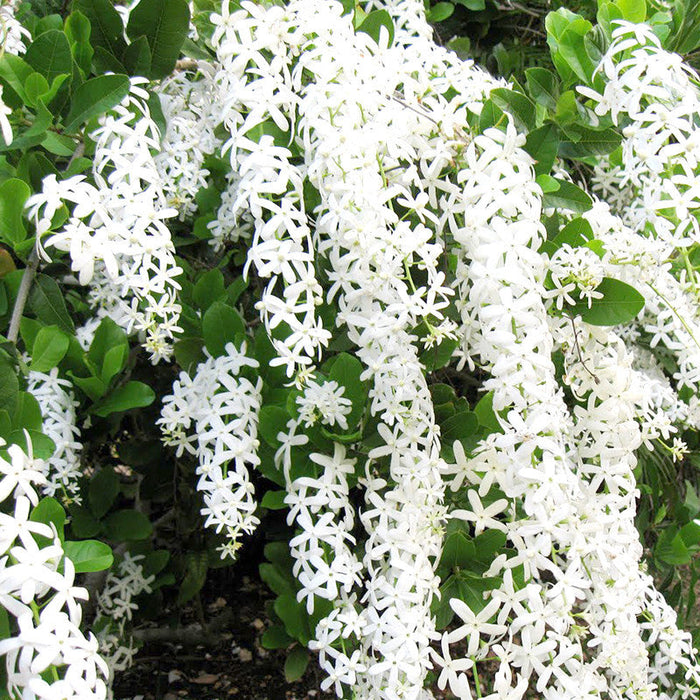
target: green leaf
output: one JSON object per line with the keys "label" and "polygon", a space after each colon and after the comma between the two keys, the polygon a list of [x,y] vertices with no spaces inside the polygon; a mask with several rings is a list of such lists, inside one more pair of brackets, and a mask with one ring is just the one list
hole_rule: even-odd
{"label": "green leaf", "polygon": [[443,443],[450,446],[455,440],[467,440],[477,432],[479,424],[478,418],[473,412],[465,411],[456,414],[447,419],[441,427],[441,431]]}
{"label": "green leaf", "polygon": [[26,429],[30,430],[41,431],[43,424],[41,409],[36,398],[26,391],[23,391],[18,394],[14,412],[12,416],[11,428],[19,430]]}
{"label": "green leaf", "polygon": [[597,66],[597,62],[592,59],[588,52],[584,38],[592,29],[592,24],[580,16],[564,8],[561,8],[555,12],[550,12],[547,16],[545,22],[547,33],[547,41],[552,55],[552,59],[560,75],[567,85],[580,81],[590,85],[593,73]]}
{"label": "green leaf", "polygon": [[41,273],[36,275],[29,297],[29,306],[40,321],[46,325],[56,325],[67,333],[73,335],[76,329],[69,314],[61,291],[56,282],[52,277]]}
{"label": "green leaf", "polygon": [[113,378],[125,368],[127,362],[129,349],[128,339],[125,331],[110,318],[106,316],[99,324],[87,354],[87,361],[94,375],[100,378],[104,384],[108,385]]}
{"label": "green leaf", "polygon": [[209,308],[215,302],[225,295],[225,286],[223,274],[217,269],[212,269],[203,274],[194,286],[193,298],[198,307],[203,311]]}
{"label": "green leaf", "polygon": [[286,425],[290,418],[289,414],[285,409],[278,406],[272,406],[266,405],[261,408],[259,415],[259,434],[267,444],[276,449],[281,445],[276,436],[282,431],[286,431]]}
{"label": "green leaf", "polygon": [[57,366],[63,358],[68,350],[69,344],[69,339],[64,332],[60,330],[57,326],[46,326],[41,328],[35,339],[32,349],[32,361],[30,367],[30,371],[43,372],[47,372]]}
{"label": "green leaf", "polygon": [[630,22],[638,23],[645,22],[647,11],[645,0],[615,0],[615,4],[620,10],[624,19]]}
{"label": "green leaf", "polygon": [[259,567],[260,577],[275,594],[280,595],[286,595],[284,594],[294,595],[295,591],[294,580],[288,576],[284,575],[277,566],[269,563],[262,563]]}
{"label": "green leaf", "polygon": [[558,152],[559,146],[559,130],[554,124],[548,123],[528,133],[524,147],[524,150],[530,154],[536,162],[535,169],[536,175],[548,174],[551,170]]}
{"label": "green leaf", "polygon": [[264,649],[281,649],[286,648],[294,641],[286,632],[282,625],[274,625],[266,629],[261,638],[261,644]]}
{"label": "green leaf", "polygon": [[569,210],[579,214],[586,212],[592,207],[592,201],[589,195],[580,188],[568,181],[555,178],[555,181],[560,185],[556,191],[545,193],[543,199],[543,206],[546,208],[561,208]]}
{"label": "green leaf", "polygon": [[527,88],[533,101],[537,104],[541,104],[549,110],[555,111],[559,97],[560,89],[558,78],[554,73],[544,68],[535,67],[525,70]]}
{"label": "green leaf", "polygon": [[343,396],[352,402],[351,412],[346,416],[349,432],[354,429],[364,411],[368,393],[367,383],[360,378],[364,368],[357,358],[347,353],[339,353],[332,361],[329,372],[329,378],[344,388]]}
{"label": "green leaf", "polygon": [[230,342],[237,346],[236,337],[245,333],[245,328],[243,320],[236,310],[222,302],[214,302],[207,310],[203,318],[202,324],[205,346],[212,356],[217,357],[226,355],[225,345]]}
{"label": "green leaf", "polygon": [[483,11],[485,8],[485,0],[455,0],[456,3],[461,5],[469,10],[478,12],[479,11]]}
{"label": "green leaf", "polygon": [[455,7],[451,2],[446,2],[439,2],[432,6],[427,14],[427,18],[430,23],[439,23],[449,18],[453,14]]}
{"label": "green leaf", "polygon": [[480,425],[492,432],[503,432],[493,407],[493,391],[490,391],[480,399],[474,408],[474,413],[478,420]]}
{"label": "green leaf", "polygon": [[388,36],[388,46],[392,46],[394,39],[394,25],[390,14],[385,10],[375,10],[368,14],[357,28],[355,32],[362,32],[367,34],[379,45],[381,35]]}
{"label": "green leaf", "polygon": [[147,385],[138,381],[130,381],[125,384],[120,386],[98,404],[92,408],[91,412],[101,417],[105,417],[113,413],[126,411],[135,408],[149,406],[155,399],[155,392]]}
{"label": "green leaf", "polygon": [[190,10],[186,0],[142,0],[131,10],[127,27],[127,35],[133,41],[144,35],[148,41],[152,58],[149,78],[160,79],[171,73],[180,54],[181,49],[189,30],[190,20]]}
{"label": "green leaf", "polygon": [[590,223],[581,217],[576,217],[567,223],[551,242],[558,250],[562,245],[566,244],[572,247],[578,247],[584,245],[593,239],[593,231]]}
{"label": "green leaf", "polygon": [[595,326],[612,326],[632,321],[644,307],[644,298],[639,292],[629,285],[616,279],[606,277],[595,290],[603,294],[602,298],[592,300],[591,306],[589,309],[586,302],[580,302],[573,306],[570,312],[574,315],[580,315],[583,321]]}
{"label": "green leaf", "polygon": [[40,99],[36,107],[36,117],[30,127],[21,132],[15,137],[10,145],[6,145],[4,142],[0,143],[0,151],[4,152],[6,151],[25,150],[33,146],[40,144],[46,137],[47,130],[53,122],[53,116]]}
{"label": "green leaf", "polygon": [[64,30],[69,41],[73,58],[84,76],[90,74],[92,58],[94,54],[94,50],[90,44],[91,28],[88,18],[77,9],[66,18]]}
{"label": "green leaf", "polygon": [[106,543],[95,540],[84,540],[80,541],[68,541],[64,543],[64,551],[66,555],[72,562],[75,568],[76,573],[98,572],[108,569],[112,566],[113,560],[113,553],[111,548]]}
{"label": "green leaf", "polygon": [[125,75],[113,75],[98,76],[87,81],[78,87],[73,96],[70,110],[65,121],[65,130],[70,132],[75,131],[77,127],[102,114],[120,103],[128,93],[130,88],[129,78]]}
{"label": "green leaf", "polygon": [[455,350],[459,344],[458,340],[451,338],[444,338],[441,342],[426,349],[422,352],[419,358],[426,371],[431,372],[441,368],[449,363]]}
{"label": "green leaf", "polygon": [[495,103],[492,99],[488,99],[483,103],[479,118],[479,131],[482,133],[488,128],[494,127],[503,117],[503,111]]}
{"label": "green leaf", "polygon": [[93,537],[98,534],[101,528],[100,521],[94,517],[88,509],[82,506],[73,504],[69,507],[70,519],[70,526],[72,535],[76,537],[85,538]]}
{"label": "green leaf", "polygon": [[90,42],[94,48],[101,47],[115,56],[122,54],[125,46],[123,35],[123,21],[110,0],[73,0],[72,11],[79,11],[85,15],[89,21],[91,27]]}
{"label": "green leaf", "polygon": [[574,133],[577,137],[576,141],[570,140],[562,140],[559,149],[559,156],[566,158],[575,159],[608,154],[615,150],[621,143],[621,136],[616,130],[611,128],[600,130],[591,129],[576,125],[575,130],[567,129],[567,135]]}
{"label": "green leaf", "polygon": [[203,338],[196,337],[184,338],[176,342],[174,346],[174,351],[175,359],[182,369],[188,371],[201,362],[205,361],[206,357],[203,351],[204,343]]}
{"label": "green leaf", "polygon": [[24,85],[26,80],[33,71],[33,69],[23,58],[5,52],[0,59],[0,80],[11,87],[17,95],[21,98],[23,102],[27,101]]}
{"label": "green leaf", "polygon": [[296,600],[296,596],[292,594],[284,594],[278,596],[274,603],[274,611],[283,622],[287,633],[293,638],[300,641],[304,644],[308,643],[310,636],[308,617],[305,607]]}
{"label": "green leaf", "polygon": [[545,194],[558,191],[560,188],[560,181],[550,175],[544,174],[537,175],[536,181],[538,185],[539,185],[544,195]]}
{"label": "green leaf", "polygon": [[66,34],[62,31],[54,29],[45,32],[36,38],[29,46],[24,56],[27,63],[46,78],[50,85],[57,76],[63,74],[72,74],[73,59],[70,45]]}
{"label": "green leaf", "polygon": [[[50,459],[54,454],[56,450],[56,445],[49,437],[38,431],[34,430],[14,430],[8,435],[7,442],[17,444],[27,453],[31,448],[35,458],[46,460]],[[29,439],[29,445],[27,442],[27,434]]]}
{"label": "green leaf", "polygon": [[150,47],[146,36],[141,36],[130,44],[127,48],[122,58],[125,67],[130,75],[137,76],[148,76],[150,72],[152,59]]}
{"label": "green leaf", "polygon": [[31,511],[30,520],[34,522],[40,522],[48,525],[52,524],[55,528],[60,540],[63,541],[64,537],[64,527],[66,520],[66,514],[62,506],[55,498],[49,497],[44,497],[39,502]]}
{"label": "green leaf", "polygon": [[117,511],[109,515],[104,523],[105,531],[108,538],[114,541],[136,541],[148,538],[152,532],[152,526],[147,516],[139,511],[126,509]]}
{"label": "green leaf", "polygon": [[455,568],[462,568],[468,566],[469,562],[475,558],[476,552],[474,545],[463,532],[455,532],[448,535],[445,539],[443,550],[440,561],[439,568],[448,570],[449,571]]}
{"label": "green leaf", "polygon": [[23,219],[24,205],[31,192],[29,186],[21,180],[16,178],[11,178],[0,184],[0,238],[14,248],[27,237]]}
{"label": "green leaf", "polygon": [[670,526],[662,532],[654,548],[654,557],[663,562],[673,566],[677,566],[687,564],[691,559],[691,554],[684,542],[680,532]]}
{"label": "green leaf", "polygon": [[288,507],[284,500],[287,494],[285,490],[279,491],[269,491],[265,493],[262,499],[261,504],[262,507],[272,510],[280,510],[285,509]]}
{"label": "green leaf", "polygon": [[285,662],[284,669],[285,679],[289,684],[298,680],[302,677],[308,666],[311,657],[304,647],[296,646],[289,653]]}
{"label": "green leaf", "polygon": [[120,486],[120,481],[118,476],[112,467],[102,467],[91,479],[88,492],[90,509],[95,518],[101,518],[107,513],[119,494]]}
{"label": "green leaf", "polygon": [[519,129],[527,132],[534,129],[536,125],[536,116],[535,105],[526,95],[506,88],[497,88],[491,91],[490,99],[501,109],[511,114],[514,119],[516,125]]}

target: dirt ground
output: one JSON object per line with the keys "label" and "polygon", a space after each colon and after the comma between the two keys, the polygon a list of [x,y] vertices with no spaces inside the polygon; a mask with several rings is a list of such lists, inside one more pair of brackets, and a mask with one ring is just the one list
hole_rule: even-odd
{"label": "dirt ground", "polygon": [[[265,650],[259,645],[262,634],[270,623],[265,614],[265,602],[270,599],[270,594],[261,580],[246,576],[236,589],[228,594],[206,588],[202,592],[205,617],[215,628],[219,619],[227,622],[211,636],[207,644],[197,644],[192,634],[166,641],[147,641],[135,658],[133,667],[117,676],[114,686],[114,697],[120,700],[134,699],[143,700],[229,700],[326,700],[337,696],[319,690],[323,676],[313,658],[304,676],[297,682],[287,683],[284,674],[285,650]],[[197,617],[196,605],[183,611],[180,629],[185,628]],[[154,627],[146,627],[146,634],[154,633]],[[155,634],[164,630],[161,626]]]}

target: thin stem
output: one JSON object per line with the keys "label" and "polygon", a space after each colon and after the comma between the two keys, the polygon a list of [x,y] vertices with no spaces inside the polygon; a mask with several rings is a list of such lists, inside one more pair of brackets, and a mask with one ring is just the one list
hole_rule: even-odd
{"label": "thin stem", "polygon": [[13,310],[8,333],[8,340],[14,344],[16,344],[18,338],[20,323],[29,294],[30,289],[38,268],[38,253],[35,245],[29,256],[25,270],[22,278]]}
{"label": "thin stem", "polygon": [[694,342],[699,349],[700,347],[700,343],[696,338],[693,332],[685,320],[671,304],[662,293],[657,290],[649,281],[647,284],[655,294],[659,295],[658,296],[676,316],[679,320]]}
{"label": "thin stem", "polygon": [[474,663],[473,667],[473,675],[475,687],[476,694],[477,698],[481,698],[482,694],[479,676],[475,661],[472,656],[472,662]]}

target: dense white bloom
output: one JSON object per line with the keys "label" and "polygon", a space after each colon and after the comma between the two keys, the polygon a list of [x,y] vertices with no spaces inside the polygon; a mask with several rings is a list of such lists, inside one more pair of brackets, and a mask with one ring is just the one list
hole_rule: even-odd
{"label": "dense white bloom", "polygon": [[221,549],[222,558],[228,556],[235,557],[243,534],[252,532],[260,521],[255,515],[254,487],[250,480],[248,466],[259,465],[257,432],[258,414],[261,403],[261,378],[254,384],[239,373],[243,367],[258,367],[258,362],[247,357],[245,344],[239,349],[228,342],[225,355],[217,358],[210,357],[198,365],[193,378],[183,371],[173,385],[173,394],[164,397],[161,417],[158,422],[164,434],[164,442],[177,448],[178,457],[186,451],[196,456],[199,463],[197,489],[202,492],[205,506],[201,511],[206,517],[205,525],[215,528],[216,532],[223,532],[228,541]]}
{"label": "dense white bloom", "polygon": [[58,377],[58,368],[53,368],[48,374],[34,371],[29,373],[27,390],[36,398],[43,416],[43,432],[54,442],[56,449],[54,453],[47,461],[48,470],[42,492],[47,495],[54,496],[62,492],[66,498],[79,503],[79,490],[78,479],[82,474],[80,459],[83,444],[79,441],[80,431],[76,424],[76,408],[78,404],[74,397],[71,383],[67,380]]}
{"label": "dense white bloom", "polygon": [[165,222],[178,213],[168,203],[161,175],[152,153],[160,150],[160,134],[148,107],[148,94],[139,86],[142,80],[134,77],[128,96],[104,118],[90,137],[96,141],[91,184],[81,175],[59,181],[54,174],[44,178],[42,192],[29,198],[27,206],[40,235],[50,230],[52,216],[64,201],[75,204],[72,214],[61,230],[51,233],[43,244],[68,252],[80,283],[91,285],[90,299],[99,316],[111,317],[128,332],[140,334],[153,362],[169,358],[172,352],[172,341],[180,329],[177,324],[181,308],[177,300],[179,268],[175,261],[173,244]]}
{"label": "dense white bloom", "polygon": [[[81,611],[80,601],[87,598],[87,590],[74,586],[75,570],[71,561],[64,556],[61,543],[53,527],[30,519],[30,508],[39,501],[34,486],[43,483],[44,465],[23,452],[16,444],[5,448],[4,443],[0,447],[0,501],[6,501],[10,495],[14,496],[14,514],[0,513],[0,603],[10,615],[10,636],[0,641],[0,655],[5,657],[8,693],[19,693],[22,698],[103,699],[107,693],[107,666],[97,651],[97,641],[93,635],[87,637],[80,631]],[[51,543],[41,547],[33,535],[47,539]],[[51,682],[43,672],[53,667],[55,675]]]}

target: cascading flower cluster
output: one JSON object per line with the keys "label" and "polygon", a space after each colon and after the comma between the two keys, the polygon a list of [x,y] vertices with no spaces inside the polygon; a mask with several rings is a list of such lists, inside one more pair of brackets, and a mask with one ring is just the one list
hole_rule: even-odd
{"label": "cascading flower cluster", "polygon": [[159,171],[152,154],[160,149],[160,133],[150,114],[147,92],[139,86],[142,80],[133,78],[129,94],[102,122],[91,136],[96,141],[92,176],[95,184],[88,183],[82,175],[59,181],[52,174],[44,179],[41,193],[30,198],[27,203],[39,237],[51,231],[51,220],[64,201],[75,204],[71,216],[61,230],[51,233],[42,243],[70,253],[72,270],[77,273],[80,284],[91,284],[90,298],[99,316],[108,316],[130,333],[139,333],[154,363],[171,356],[173,339],[180,329],[177,324],[181,308],[177,300],[178,283],[176,279],[181,270],[175,262],[170,232],[165,221],[177,214],[177,210],[168,206]]}
{"label": "cascading flower cluster", "polygon": [[235,558],[243,534],[252,532],[259,522],[254,513],[257,507],[254,497],[254,490],[247,467],[259,465],[257,431],[258,415],[261,403],[261,379],[254,383],[244,376],[240,376],[242,368],[258,368],[257,361],[247,357],[245,344],[239,348],[228,342],[225,349],[227,354],[215,358],[211,357],[198,365],[192,378],[184,371],[173,385],[173,394],[165,397],[160,423],[166,444],[177,447],[178,456],[186,452],[196,456],[199,463],[197,489],[202,492],[205,505],[201,512],[206,516],[205,525],[225,534],[226,541],[221,550],[222,559],[227,556]]}
{"label": "cascading flower cluster", "polygon": [[101,653],[108,665],[110,672],[110,680],[113,680],[114,674],[130,667],[137,651],[132,638],[126,630],[126,625],[132,621],[134,613],[139,609],[135,600],[139,595],[151,592],[151,585],[155,579],[155,575],[145,576],[142,563],[144,555],[132,555],[126,551],[116,570],[110,571],[98,598],[98,612],[94,625],[98,630],[97,636]]}
{"label": "cascading flower cluster", "polygon": [[86,590],[75,586],[75,568],[65,555],[54,526],[30,519],[31,509],[38,501],[37,487],[44,483],[44,464],[23,452],[16,444],[5,448],[4,443],[0,447],[0,501],[4,505],[13,499],[9,512],[0,512],[0,598],[3,608],[16,620],[17,632],[0,641],[0,655],[5,657],[8,688],[29,700],[106,698],[107,666],[97,651],[97,641],[93,635],[86,637],[80,630],[82,612],[80,601],[87,598]]}
{"label": "cascading flower cluster", "polygon": [[43,419],[43,432],[52,440],[56,447],[55,452],[47,461],[46,481],[42,486],[42,493],[51,496],[62,495],[69,501],[80,503],[78,479],[82,476],[80,430],[76,424],[76,410],[77,404],[70,381],[59,377],[57,368],[53,368],[48,374],[34,371],[29,373],[27,390],[37,400]]}
{"label": "cascading flower cluster", "polygon": [[[313,645],[329,675],[323,688],[350,686],[362,697],[418,697],[432,660],[443,668],[438,683],[464,699],[472,696],[467,672],[492,648],[501,660],[490,698],[522,697],[531,681],[543,698],[651,695],[680,664],[690,679],[698,675],[690,646],[675,628],[671,613],[640,568],[641,550],[634,528],[636,447],[671,434],[690,413],[666,383],[645,381],[646,392],[635,391],[641,372],[633,368],[633,353],[614,332],[596,333],[583,322],[556,316],[582,298],[590,309],[604,276],[631,280],[630,258],[566,246],[549,259],[538,251],[544,239],[542,200],[522,138],[511,122],[473,137],[468,122],[497,82],[432,45],[419,8],[409,1],[388,4],[397,31],[392,45],[375,43],[353,29],[339,6],[301,0],[281,9],[245,5],[241,12],[216,16],[215,43],[222,69],[217,81],[233,106],[226,120],[234,170],[231,198],[252,208],[255,231],[249,258],[261,275],[283,280],[284,302],[268,287],[259,306],[268,331],[286,323],[293,333],[274,344],[289,372],[307,364],[321,346],[310,343],[299,357],[299,289],[317,289],[312,263],[331,283],[325,301],[337,304],[339,321],[365,367],[380,444],[369,450],[360,520],[366,530],[365,557],[340,585],[323,553],[347,515],[347,506],[331,507],[341,485],[334,479],[346,450],[337,445],[333,458],[314,453],[311,459],[323,469],[317,479],[291,479],[295,449],[305,444],[312,398],[299,399],[304,414],[288,425],[275,459],[286,476],[291,519],[302,531],[291,541],[303,598],[312,611],[313,596],[337,598],[333,611],[320,622]],[[459,442],[454,445],[457,465],[445,466],[414,329],[424,323],[424,346],[457,335],[460,362],[483,370],[500,427],[467,458]],[[428,607],[438,584],[434,574],[445,516],[465,521],[475,534],[503,530],[514,555],[497,557],[486,574],[501,580],[483,609],[452,599],[458,627],[437,636]],[[284,236],[301,229],[304,181],[317,192],[312,238],[289,244]],[[551,354],[564,347],[569,362],[565,378],[578,402],[571,408],[565,401]],[[456,494],[465,486],[469,508],[445,511],[442,480],[449,475]],[[606,244],[623,225],[591,219],[591,226]],[[456,258],[453,291],[438,261],[445,251]],[[459,321],[445,314],[454,290]],[[628,227],[634,252],[647,241]],[[293,137],[281,145],[270,124]],[[295,274],[306,264],[310,278],[302,285]],[[318,300],[304,306],[307,321]],[[298,382],[315,389],[304,372]],[[460,643],[466,643],[468,658],[460,658]],[[344,550],[347,533],[334,541]]]}
{"label": "cascading flower cluster", "polygon": [[181,219],[191,216],[196,210],[195,196],[200,189],[206,185],[209,172],[203,165],[206,157],[220,150],[221,144],[215,133],[215,128],[221,121],[221,110],[216,101],[217,93],[214,78],[215,68],[209,64],[202,62],[196,66],[198,74],[194,80],[186,71],[177,72],[161,84],[158,93],[167,127],[161,141],[159,151],[154,160],[162,181],[161,185],[168,205],[178,210]]}

